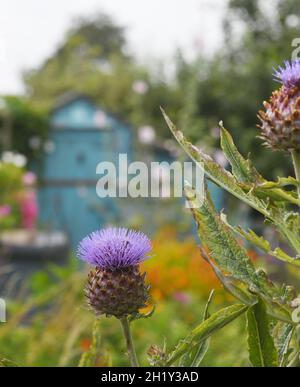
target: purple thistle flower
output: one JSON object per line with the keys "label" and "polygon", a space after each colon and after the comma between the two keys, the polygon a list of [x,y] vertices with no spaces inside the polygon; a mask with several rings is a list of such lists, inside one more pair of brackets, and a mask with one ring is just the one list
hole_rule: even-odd
{"label": "purple thistle flower", "polygon": [[274,79],[279,82],[283,83],[284,86],[288,88],[295,87],[300,87],[300,60],[298,59],[299,60],[294,60],[290,62],[288,61],[284,61],[284,63],[285,67],[279,66],[277,71],[274,68],[274,72],[273,74],[275,78]]}
{"label": "purple thistle flower", "polygon": [[123,268],[137,265],[148,258],[148,254],[152,248],[151,242],[144,233],[124,228],[107,228],[90,234],[81,241],[78,248],[78,257],[89,264],[105,269],[112,269]]}

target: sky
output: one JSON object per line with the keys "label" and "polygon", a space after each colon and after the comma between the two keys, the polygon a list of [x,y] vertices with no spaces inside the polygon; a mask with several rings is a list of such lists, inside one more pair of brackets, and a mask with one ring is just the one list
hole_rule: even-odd
{"label": "sky", "polygon": [[98,12],[103,12],[111,15],[116,22],[126,27],[126,35],[130,51],[142,62],[154,60],[169,60],[178,46],[182,49],[187,58],[192,58],[197,51],[201,50],[207,54],[215,51],[222,42],[221,23],[227,1],[223,0],[42,0],[0,0],[0,94],[20,94],[23,90],[21,75],[23,71],[37,67],[46,58],[53,52],[76,17],[92,15]]}

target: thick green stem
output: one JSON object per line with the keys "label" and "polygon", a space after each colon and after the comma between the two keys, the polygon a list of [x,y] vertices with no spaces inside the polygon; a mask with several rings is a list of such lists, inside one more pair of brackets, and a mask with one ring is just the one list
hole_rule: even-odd
{"label": "thick green stem", "polygon": [[[300,185],[300,154],[299,152],[294,150],[294,151],[291,152],[294,168],[295,172],[295,176],[299,183]],[[300,200],[300,186],[299,184],[297,191],[298,189],[298,196]]]}
{"label": "thick green stem", "polygon": [[123,317],[125,318],[120,319],[120,321],[122,325],[124,335],[126,343],[127,350],[129,359],[132,367],[139,367],[138,361],[133,343],[132,337],[130,329],[130,325],[127,317]]}

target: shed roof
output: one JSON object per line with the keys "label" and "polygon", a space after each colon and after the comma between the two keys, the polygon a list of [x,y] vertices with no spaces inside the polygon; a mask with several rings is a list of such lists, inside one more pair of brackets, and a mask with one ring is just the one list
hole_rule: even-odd
{"label": "shed roof", "polygon": [[111,113],[94,102],[92,98],[84,94],[71,91],[64,94],[58,98],[51,112],[51,123],[53,128],[58,129],[93,129],[97,130],[102,129],[109,129],[117,125],[131,129],[131,126],[125,121],[115,114]]}
{"label": "shed roof", "polygon": [[78,93],[73,91],[70,91],[63,94],[57,98],[52,110],[52,114],[56,111],[75,101],[80,99],[84,99],[88,101],[92,104],[94,104],[94,103],[90,97],[82,93]]}
{"label": "shed roof", "polygon": [[63,94],[57,98],[50,115],[54,115],[57,111],[78,100],[85,100],[91,105],[98,109],[99,109],[104,112],[113,119],[118,121],[132,129],[132,125],[125,119],[119,114],[111,111],[101,106],[101,104],[96,103],[93,98],[86,94],[77,92],[75,91],[68,91]]}

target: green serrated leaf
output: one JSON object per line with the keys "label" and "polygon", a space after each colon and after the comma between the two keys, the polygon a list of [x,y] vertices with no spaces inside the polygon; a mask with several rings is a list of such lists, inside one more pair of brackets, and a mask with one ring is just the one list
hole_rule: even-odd
{"label": "green serrated leaf", "polygon": [[294,258],[290,257],[287,253],[282,250],[282,249],[278,247],[268,253],[282,261],[287,262],[299,267],[300,265],[300,260],[298,257]]}
{"label": "green serrated leaf", "polygon": [[[267,193],[266,190],[256,187],[252,184],[239,183],[234,176],[219,165],[209,156],[204,153],[193,145],[186,139],[181,131],[177,129],[165,112],[161,109],[167,124],[174,136],[185,151],[194,162],[204,169],[205,174],[218,185],[265,216],[280,232],[300,256],[300,230],[299,221],[295,228],[291,222],[285,221],[286,210],[271,205],[271,199],[284,200],[292,203],[299,204],[299,199],[295,198],[293,194],[285,191],[274,191]],[[248,166],[253,175],[253,171],[251,165]],[[243,170],[244,176],[246,172],[244,166]],[[239,173],[242,177],[242,172]]]}
{"label": "green serrated leaf", "polygon": [[237,149],[229,132],[223,127],[222,123],[220,123],[221,129],[221,147],[232,168],[232,172],[239,183],[244,183],[240,186],[249,192],[251,191],[257,195],[257,197],[264,199],[271,199],[275,201],[283,201],[288,203],[300,205],[300,202],[296,193],[282,190],[278,185],[273,185],[273,187],[267,186],[269,188],[265,189],[267,182],[258,172],[249,159],[244,159]]}
{"label": "green serrated leaf", "polygon": [[279,363],[279,367],[284,367],[286,366],[288,362],[288,358],[293,349],[290,348],[290,344],[295,330],[295,328],[293,325],[280,322],[279,322],[276,327],[275,332],[277,337],[276,344],[278,351]]}
{"label": "green serrated leaf", "polygon": [[254,367],[278,367],[278,355],[274,343],[273,339],[270,333],[269,321],[265,306],[262,300],[259,300],[257,304],[250,308],[247,313],[248,346],[249,354],[249,358],[251,362]]}
{"label": "green serrated leaf", "polygon": [[[199,344],[198,349],[197,347],[192,361],[190,365],[192,367],[199,367],[209,347],[210,341],[210,337]],[[207,302],[205,308],[203,316],[203,322],[209,318],[210,317],[209,308],[213,299],[214,291],[213,289],[210,294]]]}
{"label": "green serrated leaf", "polygon": [[298,187],[300,184],[298,181],[298,180],[293,177],[289,176],[290,177],[278,177],[277,181],[276,182],[270,181],[266,181],[261,184],[262,187],[266,189],[279,188],[287,186],[293,186]]}
{"label": "green serrated leaf", "polygon": [[[185,353],[180,360],[179,365],[181,367],[199,367],[199,366],[203,359],[209,347],[210,340],[208,337],[208,339],[200,342],[199,346],[191,349],[191,351]],[[214,290],[212,290],[209,296],[204,310],[203,317],[202,321],[204,322],[206,320],[210,317],[209,308],[213,298],[214,292]]]}
{"label": "green serrated leaf", "polygon": [[270,189],[266,189],[261,186],[255,186],[257,187],[250,186],[246,187],[244,184],[244,189],[247,189],[247,191],[252,191],[258,198],[276,202],[282,202],[286,204],[294,204],[299,206],[300,205],[300,201],[296,193],[297,192],[287,191],[277,188]]}
{"label": "green serrated leaf", "polygon": [[262,237],[257,235],[253,230],[249,229],[248,232],[244,230],[239,226],[234,227],[228,222],[227,217],[224,213],[221,213],[220,217],[223,222],[234,232],[238,235],[242,237],[253,244],[258,247],[262,250],[266,252],[269,252],[271,248],[270,243]]}
{"label": "green serrated leaf", "polygon": [[278,247],[273,250],[271,248],[270,243],[261,236],[258,236],[253,230],[249,229],[246,231],[239,226],[234,227],[228,223],[226,215],[223,212],[221,215],[221,219],[233,232],[247,240],[249,242],[253,244],[260,249],[268,254],[273,256],[278,259],[284,262],[300,267],[300,259],[296,257],[296,258],[291,257],[280,248]]}
{"label": "green serrated leaf", "polygon": [[227,159],[231,165],[233,174],[237,180],[239,182],[253,184],[257,184],[262,183],[265,181],[252,164],[250,160],[244,159],[237,149],[230,134],[223,126],[222,122],[220,123],[221,129],[221,147]]}
{"label": "green serrated leaf", "polygon": [[173,351],[171,351],[168,357],[166,364],[169,366],[171,365],[187,352],[188,352],[194,347],[207,339],[214,333],[222,328],[226,325],[231,322],[244,313],[248,310],[248,306],[241,304],[236,304],[223,309],[222,309],[215,313],[206,320],[199,325],[184,339],[180,341]]}
{"label": "green serrated leaf", "polygon": [[278,207],[270,206],[268,209],[269,216],[267,218],[273,226],[277,227],[280,232],[287,240],[295,250],[297,253],[297,255],[300,255],[300,219],[298,213],[291,212],[284,209]]}
{"label": "green serrated leaf", "polygon": [[186,187],[185,192],[189,201],[192,201],[192,212],[198,227],[199,236],[203,244],[208,248],[209,254],[218,265],[224,272],[229,273],[236,279],[245,283],[250,287],[267,295],[270,291],[273,295],[273,286],[271,291],[268,283],[262,277],[258,275],[245,249],[238,244],[230,229],[221,219],[214,208],[208,191],[206,189],[206,198],[201,206],[195,205],[195,197],[191,188]]}
{"label": "green serrated leaf", "polygon": [[227,291],[234,297],[238,300],[246,305],[251,306],[257,302],[257,297],[253,294],[247,290],[244,283],[236,279],[232,276],[224,274],[214,263],[206,253],[204,249],[200,247],[201,255],[211,266],[216,276],[222,284]]}
{"label": "green serrated leaf", "polygon": [[185,151],[196,164],[204,167],[204,170],[207,176],[218,185],[226,190],[258,211],[267,216],[267,205],[262,201],[250,194],[245,192],[239,185],[234,176],[215,162],[211,157],[204,153],[189,142],[188,142],[181,131],[176,128],[162,108],[162,112],[167,123],[174,136]]}
{"label": "green serrated leaf", "polygon": [[186,196],[190,203],[190,207],[198,227],[198,231],[200,239],[207,248],[209,255],[224,273],[229,274],[236,280],[240,281],[248,286],[249,290],[258,295],[272,305],[271,310],[276,311],[277,318],[283,319],[289,322],[291,318],[289,308],[283,304],[281,297],[281,293],[268,278],[264,272],[256,270],[245,249],[236,241],[230,228],[223,222],[218,214],[215,210],[208,191],[206,190],[206,197],[202,203],[199,203],[194,191],[191,187],[186,186],[185,189]]}

